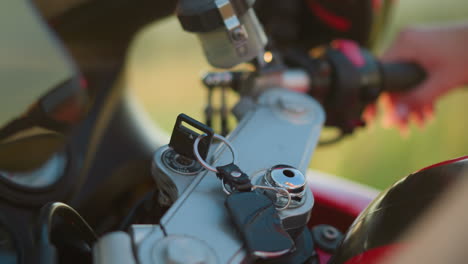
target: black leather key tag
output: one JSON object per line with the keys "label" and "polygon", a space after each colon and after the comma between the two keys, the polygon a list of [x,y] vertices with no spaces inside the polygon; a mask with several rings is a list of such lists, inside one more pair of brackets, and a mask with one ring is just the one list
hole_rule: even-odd
{"label": "black leather key tag", "polygon": [[236,191],[245,192],[251,191],[252,185],[249,176],[240,170],[238,166],[232,163],[226,165],[215,168],[218,170],[217,177],[223,180],[224,183],[228,185]]}
{"label": "black leather key tag", "polygon": [[240,234],[247,248],[249,254],[261,258],[273,258],[281,256],[290,252],[294,249],[294,242],[289,235],[283,228],[275,206],[269,198],[262,194],[256,191],[250,192],[237,192],[227,197],[225,205],[233,222],[235,227]]}

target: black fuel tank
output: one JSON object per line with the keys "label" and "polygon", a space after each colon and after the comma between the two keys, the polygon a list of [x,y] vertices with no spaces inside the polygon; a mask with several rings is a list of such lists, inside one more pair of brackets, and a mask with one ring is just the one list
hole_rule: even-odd
{"label": "black fuel tank", "polygon": [[356,220],[349,229],[341,245],[338,249],[330,262],[331,264],[344,263],[354,257],[372,249],[393,244],[397,242],[400,237],[418,218],[433,202],[437,198],[453,183],[463,174],[461,172],[468,170],[468,157],[463,157],[458,159],[437,164],[412,174],[402,179],[380,194]]}

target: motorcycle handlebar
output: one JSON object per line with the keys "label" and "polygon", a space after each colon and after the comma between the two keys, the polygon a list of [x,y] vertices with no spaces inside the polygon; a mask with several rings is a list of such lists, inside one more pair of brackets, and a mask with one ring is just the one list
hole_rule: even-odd
{"label": "motorcycle handlebar", "polygon": [[[321,103],[327,115],[325,125],[339,128],[342,135],[351,134],[357,127],[366,125],[362,119],[362,114],[367,105],[374,103],[382,92],[403,92],[412,90],[426,78],[426,74],[423,68],[417,64],[405,62],[381,62],[374,56],[364,49],[359,49],[363,62],[355,64],[345,52],[334,48],[328,48],[321,57],[311,57],[308,53],[301,50],[292,49],[284,51],[282,58],[288,67],[299,70],[291,70],[282,72],[280,82],[282,87],[301,92],[306,92]],[[263,82],[249,82],[258,84],[269,81],[275,82],[279,80],[270,77],[261,80]]]}
{"label": "motorcycle handlebar", "polygon": [[392,62],[381,62],[374,56],[364,49],[359,49],[359,56],[363,59],[363,63],[355,63],[346,52],[335,48],[328,48],[323,56],[318,58],[311,58],[306,54],[298,52],[287,52],[286,59],[290,66],[302,68],[308,72],[311,82],[308,93],[322,103],[327,115],[326,126],[339,127],[343,134],[351,134],[356,127],[366,125],[362,118],[362,114],[366,106],[375,102],[382,92],[401,92],[408,91],[414,88],[426,78],[426,74],[423,68],[416,63]]}
{"label": "motorcycle handlebar", "polygon": [[415,63],[401,63],[394,62],[390,63],[380,63],[381,82],[382,86],[381,87],[382,91],[395,92],[402,92],[407,91],[415,87],[423,81],[426,77],[426,73],[424,69],[419,65]]}

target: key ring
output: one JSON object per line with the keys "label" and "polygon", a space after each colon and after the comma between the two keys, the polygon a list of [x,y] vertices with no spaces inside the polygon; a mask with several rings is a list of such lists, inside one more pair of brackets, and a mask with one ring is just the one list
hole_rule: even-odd
{"label": "key ring", "polygon": [[[199,142],[205,137],[208,135],[206,134],[200,134],[196,139],[193,145],[193,153],[194,153],[197,160],[202,166],[208,170],[213,172],[218,173],[218,170],[214,167],[209,164],[205,161],[204,161],[199,152],[198,149]],[[228,140],[222,136],[214,133],[213,138],[217,139],[223,142],[230,150],[232,154],[233,159],[232,163],[236,164],[237,158],[237,154],[234,148]]]}
{"label": "key ring", "polygon": [[253,185],[252,188],[252,190],[259,189],[263,189],[268,190],[275,191],[279,193],[282,192],[287,195],[288,200],[286,204],[282,207],[276,208],[279,212],[288,208],[292,201],[292,199],[291,195],[285,188],[275,187],[266,186],[260,185]]}
{"label": "key ring", "polygon": [[[203,138],[207,136],[207,134],[200,134],[196,139],[193,145],[193,152],[197,160],[203,167],[212,172],[219,173],[217,169],[206,162],[201,156],[198,150],[199,143]],[[252,185],[252,191],[256,189],[261,189],[273,191],[286,194],[288,201],[283,207],[277,208],[278,212],[284,210],[288,208],[292,200],[291,194],[287,190],[283,188],[266,186],[258,185]],[[232,163],[236,164],[237,160],[237,154],[234,148],[228,140],[220,135],[214,133],[213,138],[217,139],[223,142],[230,150],[232,154],[233,158]],[[223,179],[222,184],[223,190],[226,194],[230,195],[232,192],[227,189]]]}
{"label": "key ring", "polygon": [[[260,189],[268,190],[277,192],[278,193],[285,193],[288,199],[286,204],[282,207],[276,208],[279,212],[280,211],[287,209],[290,205],[292,201],[292,197],[290,193],[284,188],[277,187],[273,187],[260,185],[253,185],[251,190]],[[224,183],[223,181],[222,183],[222,187],[224,192],[228,195],[232,194],[232,191],[228,190],[228,189]]]}

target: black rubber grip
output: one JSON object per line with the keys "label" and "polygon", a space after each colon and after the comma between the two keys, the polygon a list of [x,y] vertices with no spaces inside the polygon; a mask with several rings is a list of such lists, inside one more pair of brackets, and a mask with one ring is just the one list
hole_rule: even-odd
{"label": "black rubber grip", "polygon": [[381,63],[380,65],[382,85],[382,91],[397,92],[402,92],[407,91],[415,87],[426,79],[426,74],[423,68],[417,64],[413,63]]}

